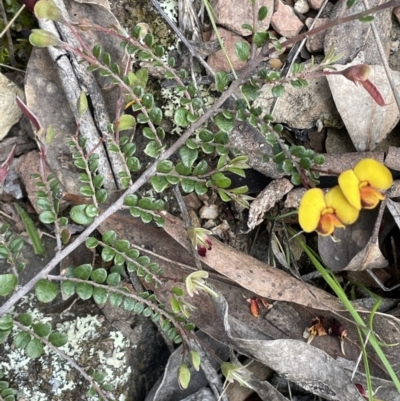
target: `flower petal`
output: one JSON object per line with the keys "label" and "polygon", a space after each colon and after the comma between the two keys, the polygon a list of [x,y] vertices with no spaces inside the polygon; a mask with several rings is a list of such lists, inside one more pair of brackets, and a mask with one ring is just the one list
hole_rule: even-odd
{"label": "flower petal", "polygon": [[322,210],[326,207],[323,190],[318,188],[314,188],[307,191],[304,195],[300,203],[298,216],[300,225],[303,230],[308,233],[313,231],[317,228],[321,215]]}
{"label": "flower petal", "polygon": [[350,204],[347,200],[339,186],[335,186],[326,193],[325,196],[326,205],[334,209],[334,212],[341,222],[347,225],[352,224],[357,220],[359,215],[359,211]]}
{"label": "flower petal", "polygon": [[370,186],[379,190],[387,190],[392,186],[393,182],[393,178],[391,173],[389,169],[381,163],[373,159],[368,159],[364,159],[357,163],[353,170],[360,182],[367,181]]}
{"label": "flower petal", "polygon": [[360,189],[360,192],[362,207],[366,209],[371,209],[375,208],[378,204],[380,200],[384,200],[385,199],[385,195],[370,186],[365,186]]}
{"label": "flower petal", "polygon": [[353,170],[346,170],[339,175],[338,181],[340,188],[350,205],[356,209],[361,211],[361,202],[359,188],[360,181],[358,177]]}

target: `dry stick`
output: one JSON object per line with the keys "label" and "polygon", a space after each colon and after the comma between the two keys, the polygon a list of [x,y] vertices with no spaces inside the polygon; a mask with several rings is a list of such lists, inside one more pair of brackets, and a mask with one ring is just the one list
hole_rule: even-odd
{"label": "dry stick", "polygon": [[[80,121],[80,131],[83,137],[87,140],[87,144],[86,149],[91,150],[97,148],[95,153],[99,155],[100,160],[98,170],[105,178],[104,182],[104,186],[107,191],[114,192],[117,188],[114,178],[114,174],[111,168],[110,164],[103,147],[96,147],[99,142],[98,131],[94,120],[91,114],[87,112],[82,116],[79,116],[77,105],[82,89],[75,72],[70,62],[65,49],[58,49],[53,47],[49,47],[48,52],[55,65],[59,67],[55,69],[66,96],[69,105],[73,114],[75,121]],[[50,31],[58,38],[61,37],[53,21],[47,20],[39,19],[39,24],[41,28]]]}
{"label": "dry stick", "polygon": [[[391,88],[398,108],[400,111],[400,97],[398,92],[394,81],[392,75],[387,59],[386,59],[384,50],[382,45],[381,40],[374,21],[371,21],[371,26],[376,45],[377,45],[378,51],[389,82]],[[367,10],[369,6],[368,0],[363,0],[364,5]]]}
{"label": "dry stick", "polygon": [[[82,233],[73,242],[60,252],[44,267],[42,271],[16,292],[0,307],[0,316],[4,315],[8,310],[34,287],[38,280],[45,278],[57,265],[61,261],[87,239],[92,232],[110,216],[122,208],[125,198],[129,195],[134,193],[151,179],[150,178],[157,172],[157,165],[162,161],[167,159],[184,144],[188,138],[221,108],[223,104],[244,82],[251,75],[252,71],[275,49],[268,49],[268,45],[264,45],[260,53],[255,59],[251,61],[238,79],[227,89],[207,112],[191,125],[189,129],[168,149],[138,178],[122,196],[101,215]],[[360,17],[372,14],[387,8],[395,7],[400,5],[400,0],[392,0],[386,3],[360,13],[341,19],[332,22],[302,34],[295,38],[290,39],[283,43],[282,46],[287,46],[297,41],[342,23],[351,21]]]}

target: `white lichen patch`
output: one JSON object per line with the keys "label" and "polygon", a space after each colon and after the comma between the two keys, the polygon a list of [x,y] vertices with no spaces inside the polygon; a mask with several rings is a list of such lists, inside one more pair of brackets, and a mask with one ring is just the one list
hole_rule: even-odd
{"label": "white lichen patch", "polygon": [[[82,392],[82,388],[87,390],[89,386],[81,374],[76,371],[71,365],[58,354],[45,347],[43,356],[35,360],[28,358],[24,350],[17,349],[12,345],[5,343],[0,354],[0,372],[5,373],[7,379],[12,380],[18,390],[18,400],[41,401],[67,399],[66,392],[68,392],[68,400],[74,389],[80,392],[80,399],[87,399],[86,395]],[[68,335],[69,342],[60,349],[76,361],[79,366],[85,370],[92,368],[105,373],[104,383],[111,383],[115,389],[123,388],[124,384],[128,382],[132,370],[128,365],[127,354],[132,346],[122,333],[105,328],[96,316],[88,315],[57,324],[53,329]],[[34,323],[39,321],[51,323],[51,316],[44,316],[40,311],[33,307],[31,301],[34,296],[30,295],[23,300],[24,310],[32,315]],[[125,401],[125,396],[122,391],[110,391],[109,395],[120,401]],[[12,335],[14,337],[21,330],[14,328]],[[13,317],[17,318],[17,313],[13,310]],[[100,398],[93,396],[92,401]],[[35,372],[36,377],[32,377],[32,372]]]}
{"label": "white lichen patch", "polygon": [[160,6],[170,18],[170,19],[176,23],[177,22],[178,14],[178,0],[160,0],[159,2]]}

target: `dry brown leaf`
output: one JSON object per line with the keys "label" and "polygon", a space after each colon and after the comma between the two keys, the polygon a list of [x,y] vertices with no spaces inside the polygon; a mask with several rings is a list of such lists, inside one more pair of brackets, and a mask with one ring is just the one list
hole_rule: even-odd
{"label": "dry brown leaf", "polygon": [[275,204],[277,202],[281,200],[283,196],[289,192],[293,187],[293,186],[289,180],[285,178],[281,178],[273,181],[263,190],[251,204],[249,212],[249,219],[247,224],[250,230],[251,230],[264,221],[264,213],[271,209]]}
{"label": "dry brown leaf", "polygon": [[[400,114],[394,99],[390,85],[383,67],[372,65],[369,80],[374,83],[381,93],[386,102],[387,106],[379,106],[362,86],[354,84],[342,76],[338,75],[333,75],[327,76],[328,81],[336,106],[357,151],[373,150],[379,142],[386,138],[387,134],[392,130],[399,120]],[[357,59],[346,65],[334,65],[335,69],[341,71],[349,66],[362,63],[362,59]],[[391,72],[397,88],[400,88],[400,73],[396,71]]]}
{"label": "dry brown leaf", "polygon": [[[225,245],[213,237],[212,242],[212,251],[208,252],[206,257],[201,258],[202,262],[214,270],[236,282],[238,284],[262,297],[277,300],[292,302],[314,308],[324,310],[328,309],[339,310],[343,310],[343,307],[339,300],[322,290],[309,285],[294,278],[282,271],[266,264],[248,255],[235,250]],[[164,226],[164,230],[186,249],[190,250],[191,245],[188,239],[186,230],[183,225],[182,221],[169,213],[165,212],[164,216],[166,221]]]}

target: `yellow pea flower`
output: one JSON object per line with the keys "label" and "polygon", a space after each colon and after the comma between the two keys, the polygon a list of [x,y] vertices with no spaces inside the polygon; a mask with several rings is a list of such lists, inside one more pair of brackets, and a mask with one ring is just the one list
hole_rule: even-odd
{"label": "yellow pea flower", "polygon": [[341,190],[348,201],[352,206],[358,210],[362,208],[369,209],[373,209],[378,205],[379,201],[385,199],[385,195],[381,192],[390,188],[393,183],[393,178],[389,169],[381,163],[373,159],[366,158],[358,162],[352,170],[347,170],[341,173],[338,180]]}
{"label": "yellow pea flower", "polygon": [[311,232],[315,230],[322,236],[327,236],[332,235],[336,227],[341,228],[345,228],[345,224],[352,224],[358,219],[359,211],[351,205],[346,199],[339,186],[335,186],[325,194],[318,188],[314,188],[307,191],[300,202],[299,211],[299,224],[305,232]]}

